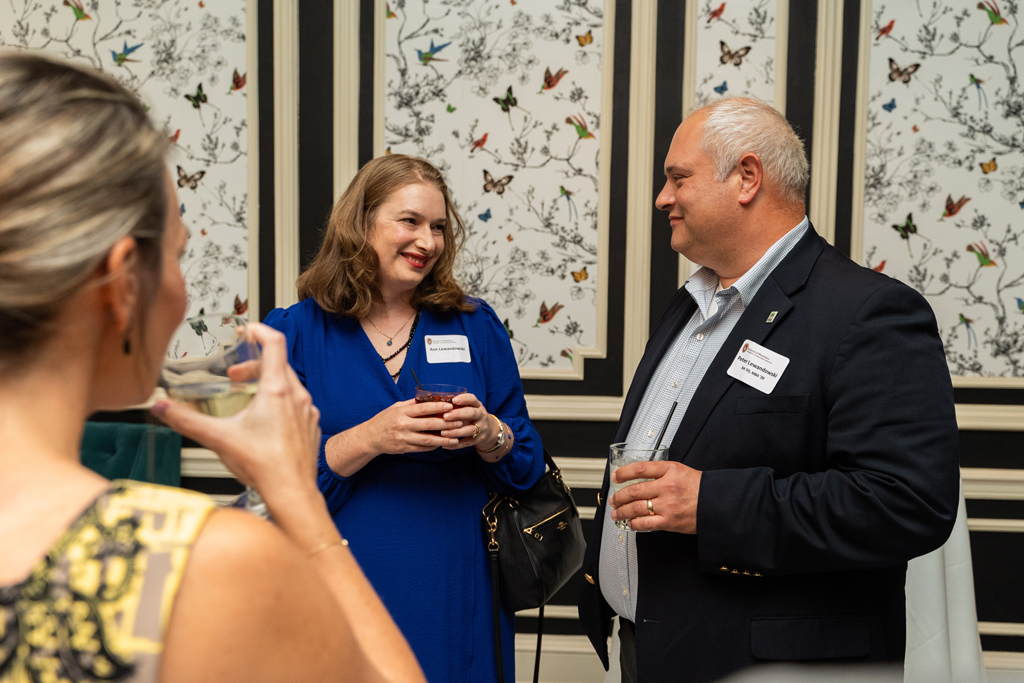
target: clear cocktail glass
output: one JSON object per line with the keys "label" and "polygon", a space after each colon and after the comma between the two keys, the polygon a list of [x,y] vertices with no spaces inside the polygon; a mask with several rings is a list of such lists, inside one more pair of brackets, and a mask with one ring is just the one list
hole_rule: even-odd
{"label": "clear cocktail glass", "polygon": [[[655,448],[649,445],[631,444],[624,442],[612,444],[609,449],[609,457],[610,473],[620,468],[637,462],[660,461],[667,459],[668,446]],[[617,483],[610,481],[607,497],[609,501],[616,492],[630,485],[651,480],[640,478]],[[621,530],[632,530],[628,525],[628,520],[618,520],[613,523]]]}

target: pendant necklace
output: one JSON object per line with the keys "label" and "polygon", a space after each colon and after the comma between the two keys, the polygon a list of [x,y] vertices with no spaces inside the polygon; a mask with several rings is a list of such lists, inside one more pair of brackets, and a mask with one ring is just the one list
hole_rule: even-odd
{"label": "pendant necklace", "polygon": [[388,335],[382,331],[379,327],[377,327],[369,317],[366,318],[376,330],[381,334],[388,339],[387,346],[392,346],[394,337],[404,328],[407,323],[418,313],[415,309],[413,313],[402,324],[398,331],[393,335]]}
{"label": "pendant necklace", "polygon": [[[415,311],[415,319],[409,333],[408,339],[406,341],[399,349],[389,356],[379,356],[385,364],[396,357],[410,346],[416,331],[420,317],[420,311]],[[404,361],[402,365],[395,373],[389,373],[393,379],[397,378],[404,366]]]}

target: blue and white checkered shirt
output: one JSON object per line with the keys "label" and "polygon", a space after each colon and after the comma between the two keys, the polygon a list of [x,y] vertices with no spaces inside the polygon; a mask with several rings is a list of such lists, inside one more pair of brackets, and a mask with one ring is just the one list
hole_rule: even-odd
{"label": "blue and white checkered shirt", "polygon": [[[758,262],[729,288],[719,290],[720,283],[716,272],[702,267],[686,281],[685,287],[697,305],[697,309],[678,335],[656,369],[642,399],[626,440],[629,443],[653,446],[674,400],[678,403],[662,442],[663,447],[670,445],[692,398],[705,373],[746,308],[768,276],[792,249],[810,226],[806,216],[799,224],[771,246]],[[603,524],[599,571],[600,587],[605,600],[619,616],[635,622],[638,586],[637,558],[634,532],[625,532],[616,528],[610,516],[611,509],[606,503]]]}

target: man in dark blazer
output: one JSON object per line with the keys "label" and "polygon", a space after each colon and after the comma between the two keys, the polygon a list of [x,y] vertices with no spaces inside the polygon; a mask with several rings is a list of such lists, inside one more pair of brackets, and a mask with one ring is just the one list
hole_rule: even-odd
{"label": "man in dark blazer", "polygon": [[[619,613],[623,680],[644,683],[711,681],[762,662],[902,661],[905,648],[905,577],[907,561],[941,546],[953,526],[958,502],[958,437],[950,378],[933,313],[921,294],[897,281],[857,265],[817,235],[805,218],[806,157],[801,142],[781,115],[763,103],[737,98],[711,104],[688,117],[677,130],[665,162],[666,183],[655,204],[670,216],[673,249],[703,268],[676,294],[651,337],[625,401],[615,441],[651,442],[674,400],[680,403],[666,433],[669,460],[631,465],[615,472],[616,482],[643,478],[606,501],[610,472],[606,475],[584,563],[579,617],[605,666],[612,618]],[[615,532],[613,520],[628,520],[633,531]]]}

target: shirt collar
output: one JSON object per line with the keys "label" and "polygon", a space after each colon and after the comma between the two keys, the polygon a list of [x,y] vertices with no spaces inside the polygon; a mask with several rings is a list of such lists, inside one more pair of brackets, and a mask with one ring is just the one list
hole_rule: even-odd
{"label": "shirt collar", "polygon": [[[751,268],[730,287],[721,291],[731,294],[730,290],[734,290],[740,295],[744,308],[746,308],[770,273],[779,265],[809,228],[809,221],[806,215],[800,223],[773,244],[755,265]],[[719,283],[718,275],[710,268],[702,267],[688,279],[684,286],[701,308],[705,310]]]}

